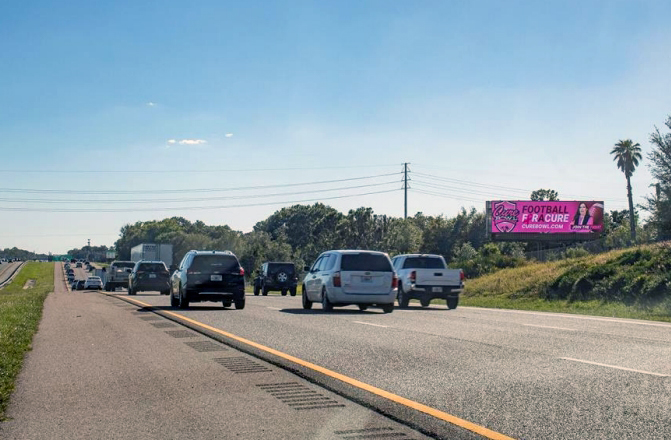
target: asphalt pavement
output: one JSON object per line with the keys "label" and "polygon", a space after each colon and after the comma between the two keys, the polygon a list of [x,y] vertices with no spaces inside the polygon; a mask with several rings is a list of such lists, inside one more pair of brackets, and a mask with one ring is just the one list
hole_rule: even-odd
{"label": "asphalt pavement", "polygon": [[[299,439],[391,438],[410,439],[430,438],[421,433],[274,365],[237,350],[121,298],[90,291],[69,291],[58,264],[55,274],[55,291],[46,298],[42,321],[33,342],[33,350],[28,353],[7,412],[8,420],[0,424],[0,439],[135,439],[139,438],[174,439],[180,438]],[[471,433],[458,433],[457,437],[470,438]]]}

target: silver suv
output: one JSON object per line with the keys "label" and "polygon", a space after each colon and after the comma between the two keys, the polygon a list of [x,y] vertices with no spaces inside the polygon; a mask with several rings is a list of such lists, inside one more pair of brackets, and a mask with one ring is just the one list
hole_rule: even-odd
{"label": "silver suv", "polygon": [[302,285],[302,303],[304,309],[311,309],[314,302],[321,302],[323,311],[331,311],[334,306],[343,306],[355,304],[363,311],[370,306],[381,307],[384,313],[391,313],[394,308],[394,302],[396,297],[398,280],[393,268],[389,257],[386,253],[363,250],[335,250],[322,253],[311,267],[304,268],[307,272]]}

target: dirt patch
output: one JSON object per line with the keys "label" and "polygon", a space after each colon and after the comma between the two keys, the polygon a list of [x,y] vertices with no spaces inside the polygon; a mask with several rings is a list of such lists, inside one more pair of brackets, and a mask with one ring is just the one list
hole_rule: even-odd
{"label": "dirt patch", "polygon": [[36,280],[34,279],[28,279],[23,287],[24,290],[29,289],[34,287],[36,283]]}

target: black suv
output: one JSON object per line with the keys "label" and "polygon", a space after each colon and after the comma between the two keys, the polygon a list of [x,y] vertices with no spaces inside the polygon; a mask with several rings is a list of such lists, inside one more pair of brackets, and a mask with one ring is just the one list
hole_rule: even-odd
{"label": "black suv", "polygon": [[128,295],[134,295],[139,291],[159,291],[163,295],[169,294],[170,290],[170,276],[167,268],[162,261],[147,261],[143,260],[136,263],[129,276]]}
{"label": "black suv", "polygon": [[229,307],[235,302],[235,309],[243,309],[245,305],[245,293],[244,270],[240,265],[236,256],[231,251],[199,251],[193,250],[186,253],[178,268],[171,277],[171,303],[172,307],[187,308],[190,302],[214,301],[222,301],[224,307]]}
{"label": "black suv", "polygon": [[260,291],[265,296],[271,291],[280,291],[284,297],[288,291],[291,296],[295,296],[297,287],[298,280],[297,271],[294,263],[288,262],[266,262],[260,268],[257,276],[254,280],[254,295],[259,295]]}

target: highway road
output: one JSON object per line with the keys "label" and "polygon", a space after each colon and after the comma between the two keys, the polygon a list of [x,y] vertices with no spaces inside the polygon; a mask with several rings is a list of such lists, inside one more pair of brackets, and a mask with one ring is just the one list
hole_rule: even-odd
{"label": "highway road", "polygon": [[4,263],[0,264],[0,284],[4,283],[14,272],[14,269],[19,266],[22,262],[13,262],[11,263]]}
{"label": "highway road", "polygon": [[[262,296],[248,295],[245,310],[224,309],[218,303],[194,303],[188,311],[169,307],[169,298],[154,292],[144,292],[132,297],[119,290],[112,296],[152,307],[155,312],[209,334],[242,349],[298,372],[316,382],[373,407],[409,424],[440,433],[443,420],[409,408],[412,404],[392,402],[365,388],[371,386],[457,418],[514,438],[536,439],[633,438],[671,438],[671,324],[599,317],[461,307],[449,312],[442,303],[423,309],[416,307],[387,314],[374,310],[363,312],[354,307],[337,308],[331,313],[323,313],[317,303],[312,310],[302,310],[300,297]],[[235,338],[242,338],[297,358],[290,361],[263,348],[253,347]],[[363,389],[333,378],[332,371],[364,384]],[[302,361],[330,370],[324,374],[302,365]]]}

